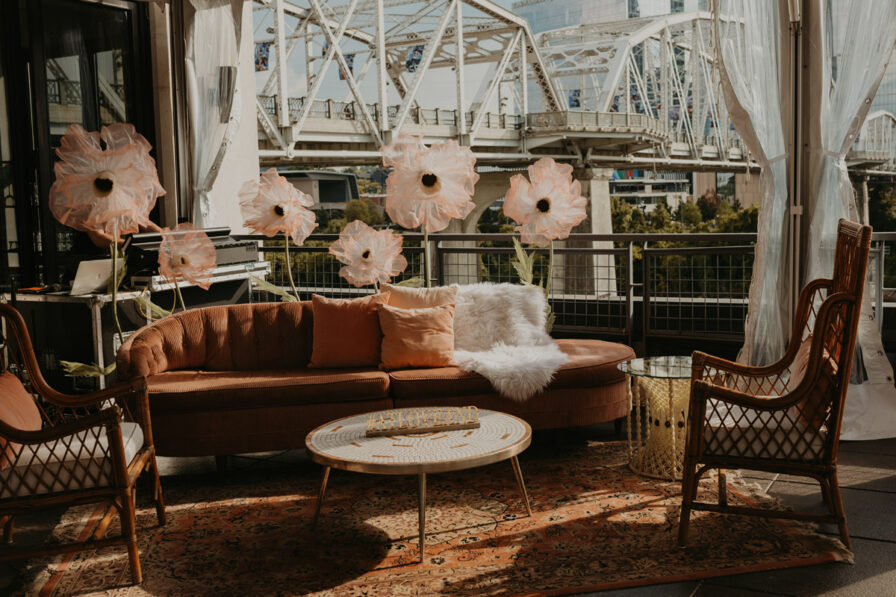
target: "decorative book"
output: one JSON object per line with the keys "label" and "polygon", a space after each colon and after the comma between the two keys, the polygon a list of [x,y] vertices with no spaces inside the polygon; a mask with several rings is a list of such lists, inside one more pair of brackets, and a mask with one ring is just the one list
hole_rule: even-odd
{"label": "decorative book", "polygon": [[417,434],[430,432],[480,428],[479,409],[473,405],[462,407],[431,407],[415,409],[401,409],[372,413],[368,415],[366,437]]}

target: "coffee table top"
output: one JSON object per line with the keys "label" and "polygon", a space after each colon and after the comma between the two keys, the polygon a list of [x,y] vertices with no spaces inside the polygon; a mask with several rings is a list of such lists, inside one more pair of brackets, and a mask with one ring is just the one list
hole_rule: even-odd
{"label": "coffee table top", "polygon": [[659,356],[655,357],[637,358],[625,361],[617,365],[618,369],[630,375],[640,376],[653,378],[674,379],[690,378],[692,374],[691,369],[692,362],[690,356]]}
{"label": "coffee table top", "polygon": [[[477,467],[511,458],[526,449],[531,442],[531,429],[528,423],[512,415],[495,411],[479,409],[480,428],[407,435],[396,435],[376,437],[365,437],[369,413],[339,419],[318,427],[307,435],[305,444],[313,460],[323,465],[344,470],[381,474],[411,474],[444,472]],[[416,408],[395,409],[410,412],[420,410]]]}

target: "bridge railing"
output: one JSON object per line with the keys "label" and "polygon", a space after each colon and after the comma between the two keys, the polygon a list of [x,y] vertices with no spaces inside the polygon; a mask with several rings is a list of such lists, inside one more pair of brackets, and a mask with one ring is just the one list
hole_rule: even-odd
{"label": "bridge railing", "polygon": [[[356,102],[343,102],[332,100],[315,100],[309,112],[308,118],[363,121],[363,114],[358,108]],[[439,109],[431,109],[416,107],[409,112],[408,121],[420,125],[438,125],[457,126],[458,120],[457,110]],[[488,112],[483,116],[482,126],[489,129],[520,129],[525,119],[520,115],[508,114],[497,114]],[[291,121],[296,122],[304,109],[306,97],[289,98],[288,105]],[[266,113],[274,118],[277,114],[276,96],[257,96]],[[388,119],[393,122],[397,119],[400,105],[387,106]],[[368,111],[374,121],[378,122],[378,103],[367,104]],[[472,126],[476,116],[476,111],[468,111],[465,115],[468,128]]]}

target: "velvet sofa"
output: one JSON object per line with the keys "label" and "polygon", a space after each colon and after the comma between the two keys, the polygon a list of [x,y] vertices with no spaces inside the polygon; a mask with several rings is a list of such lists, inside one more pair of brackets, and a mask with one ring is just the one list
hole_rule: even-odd
{"label": "velvet sofa", "polygon": [[626,345],[595,340],[558,340],[559,347],[571,357],[544,392],[523,403],[500,397],[484,377],[452,367],[383,371],[376,369],[308,369],[312,348],[313,312],[310,303],[263,303],[208,307],[174,314],[136,331],[120,348],[117,358],[118,375],[123,377],[146,376],[157,454],[167,456],[221,455],[302,448],[308,431],[332,419],[370,411],[396,407],[470,405],[507,412],[527,420],[535,429],[575,427],[613,420],[626,415],[630,409],[623,375],[615,365],[635,355]]}

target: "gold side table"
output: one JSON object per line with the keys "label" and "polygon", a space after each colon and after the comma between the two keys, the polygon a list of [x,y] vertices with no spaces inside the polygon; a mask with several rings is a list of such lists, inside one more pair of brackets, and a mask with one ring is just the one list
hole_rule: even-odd
{"label": "gold side table", "polygon": [[[420,562],[424,559],[426,474],[463,470],[509,459],[528,515],[531,511],[517,455],[531,444],[531,429],[528,423],[512,415],[494,411],[479,409],[480,428],[473,429],[433,432],[420,434],[371,437],[365,436],[369,413],[343,418],[323,425],[310,432],[306,438],[306,446],[313,460],[325,467],[317,501],[312,525],[316,525],[324,497],[331,468],[366,473],[392,475],[417,475],[419,489],[418,510]],[[421,410],[417,408],[393,410],[411,412]]]}
{"label": "gold side table", "polygon": [[690,394],[691,360],[690,356],[663,356],[632,359],[619,364],[618,368],[630,377],[629,389],[632,406],[627,422],[630,468],[639,474],[657,478],[674,480],[682,478],[687,418]]}

